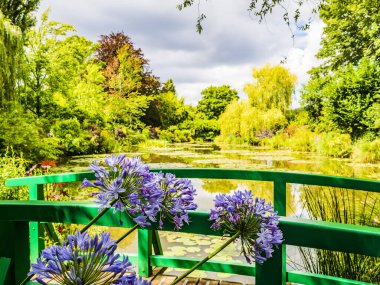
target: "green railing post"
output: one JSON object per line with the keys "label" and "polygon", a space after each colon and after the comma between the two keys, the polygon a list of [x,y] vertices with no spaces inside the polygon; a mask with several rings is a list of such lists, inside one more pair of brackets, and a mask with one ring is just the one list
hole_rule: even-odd
{"label": "green railing post", "polygon": [[28,222],[0,222],[0,257],[4,258],[8,258],[11,260],[10,267],[7,272],[2,272],[5,276],[5,285],[20,284],[25,277],[29,271],[30,267],[29,248],[29,227]]}
{"label": "green railing post", "polygon": [[[286,245],[280,245],[278,249],[275,249],[274,256],[263,263],[262,265],[256,264],[256,285],[266,285],[270,284],[277,285],[286,285]],[[286,182],[281,180],[274,180],[274,210],[278,212],[278,215],[282,216],[286,216]]]}
{"label": "green railing post", "polygon": [[150,260],[150,256],[152,255],[152,230],[140,229],[138,231],[138,271],[139,275],[143,277],[147,277],[151,275],[152,273],[152,268]]}
{"label": "green railing post", "polygon": [[[44,247],[44,231],[43,224],[42,224],[38,222],[31,222],[29,223],[30,229],[30,258],[32,261],[36,261],[39,256],[41,251]],[[30,184],[29,187],[29,200],[44,200],[44,194],[43,185],[41,184]]]}

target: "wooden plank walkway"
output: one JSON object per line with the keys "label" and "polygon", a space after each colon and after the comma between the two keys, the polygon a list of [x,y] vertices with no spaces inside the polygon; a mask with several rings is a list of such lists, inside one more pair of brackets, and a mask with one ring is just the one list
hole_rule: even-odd
{"label": "wooden plank walkway", "polygon": [[[248,284],[236,282],[223,281],[219,280],[215,280],[204,278],[197,278],[189,277],[178,283],[178,285],[250,285],[252,284]],[[152,281],[152,285],[167,285],[171,283],[171,282],[175,280],[176,276],[170,275],[158,275],[153,278],[147,279]]]}
{"label": "wooden plank walkway", "polygon": [[[182,281],[177,284],[180,285],[253,285],[251,284],[245,283],[233,282],[218,280],[214,280],[206,278],[201,278],[187,277]],[[175,280],[176,276],[174,275],[164,274],[160,274],[160,272],[159,268],[155,268],[154,272],[152,277],[146,279],[151,281],[153,285],[168,285],[173,281]]]}

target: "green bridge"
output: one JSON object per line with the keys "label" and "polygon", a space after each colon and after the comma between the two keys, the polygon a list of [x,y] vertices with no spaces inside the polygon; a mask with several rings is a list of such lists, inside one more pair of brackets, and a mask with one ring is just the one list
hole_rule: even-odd
{"label": "green bridge", "polygon": [[[320,175],[270,171],[209,169],[190,169],[157,169],[153,171],[171,172],[178,177],[189,178],[230,179],[268,181],[273,183],[274,208],[281,216],[280,227],[284,235],[284,244],[275,252],[274,256],[262,265],[239,264],[217,261],[210,261],[201,266],[201,270],[230,273],[251,276],[257,285],[285,284],[289,282],[301,284],[335,285],[342,284],[370,284],[361,282],[334,277],[298,271],[286,271],[286,245],[290,245],[360,254],[369,256],[380,257],[380,228],[336,223],[286,217],[286,192],[287,184],[296,184],[325,186],[374,192],[380,192],[380,182],[376,181]],[[25,278],[30,266],[30,261],[35,262],[44,245],[41,238],[46,230],[52,230],[51,223],[86,224],[99,213],[97,205],[87,202],[69,202],[43,201],[44,193],[44,185],[54,183],[80,182],[85,178],[94,180],[94,173],[90,172],[74,173],[17,178],[7,180],[6,185],[10,187],[26,185],[29,189],[29,201],[0,201],[0,284],[18,284]],[[138,230],[138,254],[134,256],[128,255],[133,263],[138,265],[139,275],[150,276],[153,266],[177,268],[190,268],[199,260],[195,258],[167,256],[163,254],[159,237],[159,231],[153,228]],[[209,214],[201,212],[190,213],[191,224],[183,227],[182,232],[209,235],[222,235],[222,232],[216,232],[210,229]],[[120,217],[109,211],[95,224],[105,226],[130,228],[135,224],[125,214],[122,218],[123,223],[120,227]],[[164,227],[164,231],[173,231],[172,225]]]}

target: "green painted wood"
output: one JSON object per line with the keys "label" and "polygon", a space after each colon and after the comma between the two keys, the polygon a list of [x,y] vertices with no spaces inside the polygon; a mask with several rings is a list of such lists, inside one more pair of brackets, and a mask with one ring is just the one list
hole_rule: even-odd
{"label": "green painted wood", "polygon": [[140,276],[145,277],[149,277],[152,273],[152,268],[150,260],[150,256],[152,255],[152,230],[140,229],[138,231],[138,272]]}
{"label": "green painted wood", "polygon": [[[220,261],[216,260],[211,260],[202,265],[198,270],[204,270],[209,271],[220,272],[250,276],[255,276],[255,265],[251,265],[243,263],[235,263]],[[152,255],[151,258],[151,264],[154,266],[163,267],[180,268],[189,269],[201,260],[201,259],[186,257],[178,257],[158,255]]]}
{"label": "green painted wood", "polygon": [[[376,192],[380,192],[380,181],[372,180],[351,178],[326,175],[299,173],[275,171],[248,170],[226,169],[202,168],[166,168],[164,169],[151,169],[154,171],[170,172],[174,174],[178,177],[189,178],[229,179],[249,180],[268,181],[272,181],[281,180],[287,183],[305,184],[310,185],[327,186]],[[6,186],[20,186],[34,184],[45,184],[63,182],[75,182],[81,181],[86,178],[91,180],[95,178],[93,172],[79,172],[77,173],[56,174],[50,175],[25,177],[8,179],[6,182]]]}
{"label": "green painted wood", "polygon": [[156,230],[154,230],[152,234],[153,234],[152,239],[153,237],[153,242],[152,240],[153,245],[154,253],[159,255],[163,255],[163,252],[161,243],[159,235],[159,232]]}
{"label": "green painted wood", "polygon": [[9,258],[0,257],[0,285],[11,285],[11,272],[10,274],[11,259]]}
{"label": "green painted wood", "polygon": [[347,252],[380,257],[380,228],[364,226],[343,224],[328,222],[289,218],[280,218],[280,227],[283,232],[285,239],[285,244],[306,247],[325,249],[337,251]]}
{"label": "green painted wood", "polygon": [[256,267],[256,275],[255,284],[258,285],[276,284],[281,285],[286,285],[286,252],[285,245],[281,245],[273,254],[272,258],[269,259],[262,264],[263,265],[257,264]]}
{"label": "green painted wood", "polygon": [[[256,285],[277,284],[286,285],[286,245],[282,244],[274,253],[272,257],[261,265],[259,263],[256,267]],[[286,216],[286,185],[285,181],[279,180],[274,180],[274,208],[277,213],[282,216]]]}
{"label": "green painted wood", "polygon": [[7,284],[19,284],[24,279],[28,272],[30,267],[29,248],[29,226],[28,222],[12,222],[0,222],[0,256],[3,258],[8,258],[11,260],[9,272],[10,276],[7,276]]}
{"label": "green painted wood", "polygon": [[[380,248],[378,245],[380,241],[380,228],[310,220],[282,217],[280,220],[280,227],[284,234],[285,240],[285,244],[349,252],[380,257]],[[57,222],[80,224],[86,224],[97,214],[97,205],[87,202],[78,203],[50,201],[0,201],[0,221],[26,221]],[[190,212],[189,216],[192,222],[188,225],[185,225],[182,232],[220,236],[224,234],[220,231],[214,231],[209,228],[211,224],[208,220],[209,214],[198,212]],[[99,225],[120,227],[119,219],[119,215],[114,215],[110,210],[95,224]],[[122,227],[129,228],[135,224],[126,214],[121,217],[123,223]],[[162,230],[173,231],[173,226],[167,223]],[[151,229],[157,229],[152,226]]]}
{"label": "green painted wood", "polygon": [[299,284],[312,285],[368,285],[373,283],[369,283],[351,280],[335,277],[317,274],[305,272],[295,271],[289,271],[291,272],[287,272],[287,281]]}
{"label": "green painted wood", "polygon": [[71,173],[55,174],[36,176],[31,176],[16,178],[7,179],[6,186],[12,187],[15,186],[23,186],[33,184],[44,184],[59,183],[78,182],[82,181],[86,178],[90,180],[96,179],[94,172],[77,172],[75,173]]}
{"label": "green painted wood", "polygon": [[[29,223],[30,231],[30,256],[31,260],[36,260],[38,257],[41,251],[44,247],[44,226],[38,222],[31,222]],[[43,185],[41,184],[30,184],[29,186],[28,184],[29,192],[29,200],[44,200],[44,192]]]}

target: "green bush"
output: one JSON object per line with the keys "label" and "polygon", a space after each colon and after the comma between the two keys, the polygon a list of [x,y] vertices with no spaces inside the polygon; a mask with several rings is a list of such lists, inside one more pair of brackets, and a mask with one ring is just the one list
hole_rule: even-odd
{"label": "green bush", "polygon": [[5,186],[5,181],[10,178],[21,177],[25,175],[26,166],[27,162],[23,157],[17,157],[13,151],[13,150],[8,148],[3,156],[0,157],[0,200],[23,200],[28,199],[28,191],[27,187],[14,187],[10,188]]}
{"label": "green bush", "polygon": [[279,134],[277,134],[271,137],[267,137],[263,138],[260,142],[260,145],[263,146],[267,147],[271,149],[278,149],[286,147],[286,145],[285,143],[287,138],[285,137],[287,136],[281,133]]}
{"label": "green bush", "polygon": [[58,121],[53,125],[52,130],[53,135],[59,139],[59,143],[62,150],[65,154],[70,155],[87,154],[92,152],[96,149],[96,145],[91,142],[92,134],[88,131],[83,131],[77,118],[74,118]]}
{"label": "green bush", "polygon": [[293,132],[287,141],[287,144],[290,149],[294,151],[311,152],[315,151],[315,142],[316,134],[312,132],[305,126],[297,126],[299,127],[295,128]]}
{"label": "green bush", "polygon": [[354,159],[361,162],[368,163],[375,163],[379,161],[380,161],[380,138],[377,139],[373,141],[367,141],[363,140],[359,141],[354,145],[353,154],[353,159]]}
{"label": "green bush", "polygon": [[46,159],[57,159],[58,156],[62,154],[58,147],[58,140],[48,136],[41,126],[39,121],[36,121],[34,117],[24,112],[21,107],[14,106],[12,111],[0,113],[1,118],[0,123],[0,153],[6,151],[6,149],[11,147],[14,154],[20,157],[23,157],[33,163]]}
{"label": "green bush", "polygon": [[175,143],[188,142],[192,142],[193,140],[190,130],[184,130],[180,129],[176,126],[171,126],[166,130],[162,130],[159,134],[159,138],[160,140],[164,140],[168,142]]}
{"label": "green bush", "polygon": [[352,150],[352,144],[351,139],[349,134],[342,134],[335,132],[330,132],[328,133],[323,133],[318,136],[315,141],[317,153],[319,154],[337,158],[347,158],[351,156]]}
{"label": "green bush", "polygon": [[203,140],[204,141],[213,141],[220,133],[220,126],[218,121],[216,120],[211,120],[199,118],[195,118],[194,120],[190,120],[186,121],[179,126],[180,129],[185,130],[190,130],[192,139],[196,139],[199,138]]}

